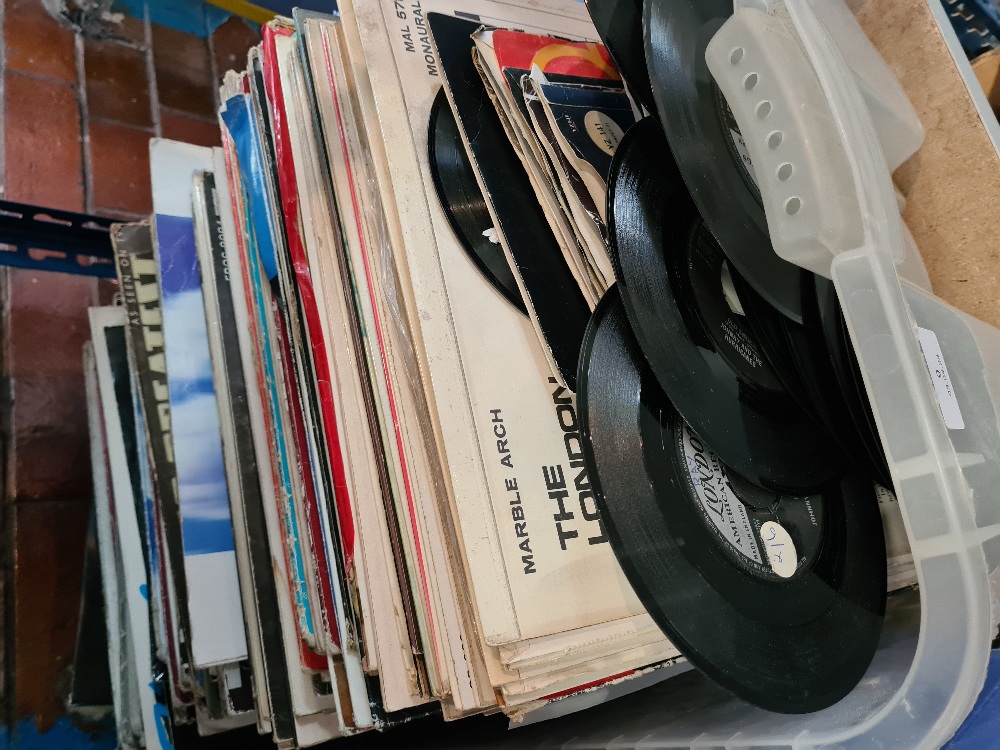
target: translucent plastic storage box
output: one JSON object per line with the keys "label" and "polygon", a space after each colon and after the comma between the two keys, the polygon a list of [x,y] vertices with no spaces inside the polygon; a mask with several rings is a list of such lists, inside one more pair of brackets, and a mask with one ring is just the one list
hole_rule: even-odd
{"label": "translucent plastic storage box", "polygon": [[[891,116],[866,106],[844,59],[858,53],[839,32],[827,33],[837,21],[820,22],[833,0],[736,0],[747,12],[785,14],[801,41],[799,49],[812,64],[796,68],[802,88],[816,85],[831,110],[832,137],[842,139],[844,162],[833,166],[808,153],[801,156],[807,169],[848,169],[847,181],[819,180],[820,200],[843,201],[846,190],[864,237],[852,246],[838,246],[838,240],[775,242],[780,255],[833,278],[847,318],[892,472],[917,571],[920,589],[892,597],[880,648],[863,681],[844,701],[824,711],[799,717],[774,714],[746,705],[690,671],[630,696],[558,720],[516,730],[496,746],[515,748],[699,748],[703,749],[842,748],[930,748],[942,746],[963,723],[983,686],[1000,607],[1000,331],[957,311],[921,288],[926,275],[917,259],[909,255],[886,162],[894,158],[881,149],[872,118]],[[917,337],[916,326],[936,333],[961,418],[949,413],[949,430]],[[929,4],[954,55],[963,55],[938,0],[913,0]],[[992,118],[964,56],[959,63],[974,99]],[[747,51],[767,57],[769,51],[751,48]],[[993,121],[991,137],[1000,135]]]}

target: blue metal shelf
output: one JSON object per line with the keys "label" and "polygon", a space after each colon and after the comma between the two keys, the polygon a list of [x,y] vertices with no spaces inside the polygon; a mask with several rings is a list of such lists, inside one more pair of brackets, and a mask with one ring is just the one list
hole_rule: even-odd
{"label": "blue metal shelf", "polygon": [[113,252],[109,231],[113,220],[95,216],[5,201],[0,201],[0,265],[28,269],[109,278],[116,277]]}

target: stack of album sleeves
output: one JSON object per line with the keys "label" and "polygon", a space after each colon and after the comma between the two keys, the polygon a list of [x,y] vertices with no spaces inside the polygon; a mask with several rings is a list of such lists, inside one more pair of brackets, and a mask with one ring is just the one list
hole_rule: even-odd
{"label": "stack of album sleeves", "polygon": [[304,12],[268,23],[244,70],[227,72],[219,96],[222,148],[210,149],[157,139],[150,144],[154,217],[112,229],[120,288],[118,305],[91,310],[92,341],[85,349],[99,547],[106,601],[116,719],[121,747],[167,748],[174,725],[193,723],[205,735],[253,724],[282,748],[302,747],[435,714],[449,721],[500,711],[516,722],[565,714],[655,682],[692,664],[744,699],[776,711],[807,712],[836,703],[861,679],[879,639],[887,592],[915,585],[913,566],[865,388],[832,283],[775,255],[749,150],[735,116],[705,66],[706,46],[733,11],[724,0],[545,0],[342,1],[333,16]]}

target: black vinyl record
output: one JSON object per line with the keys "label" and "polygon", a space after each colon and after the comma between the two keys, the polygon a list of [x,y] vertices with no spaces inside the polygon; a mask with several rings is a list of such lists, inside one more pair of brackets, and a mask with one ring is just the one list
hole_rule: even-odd
{"label": "black vinyl record", "polygon": [[581,343],[590,313],[590,309],[565,259],[518,155],[508,136],[473,59],[471,35],[481,26],[481,22],[437,13],[428,13],[427,21],[438,56],[444,85],[454,107],[455,119],[468,144],[468,155],[481,180],[484,195],[496,220],[496,229],[505,239],[524,300],[562,382],[574,392]]}
{"label": "black vinyl record", "polygon": [[462,142],[454,116],[443,89],[438,92],[431,110],[428,139],[429,160],[435,189],[446,216],[461,245],[471,260],[496,289],[523,313],[527,314],[518,286],[501,245],[488,238],[484,233],[493,228],[493,222]]}
{"label": "black vinyl record", "polygon": [[791,347],[783,322],[789,320],[765,301],[741,275],[735,273],[732,277],[735,291],[756,339],[766,359],[778,375],[784,386],[801,407],[810,413],[818,423],[823,421],[811,396],[809,387],[803,380],[795,365],[796,356]]}
{"label": "black vinyl record", "polygon": [[834,433],[842,438],[841,442],[847,452],[883,486],[892,490],[892,480],[861,372],[832,281],[818,275],[813,278],[811,306],[806,310],[806,320],[809,325],[805,328],[786,321],[786,329],[802,343],[799,349],[803,370],[808,380],[816,385],[815,397]]}
{"label": "black vinyl record", "polygon": [[769,710],[790,713],[814,712],[838,702],[861,680],[875,653],[882,627],[886,596],[885,548],[881,520],[871,480],[855,472],[819,496],[789,498],[757,488],[728,468],[680,417],[640,354],[617,290],[612,288],[596,309],[586,335],[578,380],[581,428],[587,468],[612,547],[630,583],[655,622],[688,659],[711,678],[741,698]]}
{"label": "black vinyl record", "polygon": [[830,366],[840,388],[850,416],[868,457],[868,465],[874,466],[874,476],[884,487],[892,489],[891,475],[853,346],[833,283],[829,280],[817,276],[815,282],[816,299],[823,339],[829,354]]}
{"label": "black vinyl record", "polygon": [[[792,321],[768,305],[745,280],[734,276],[735,285],[749,322],[768,359],[780,372],[781,379],[799,403],[820,422],[836,440],[847,456],[885,487],[891,488],[891,479],[862,383],[860,395],[856,384],[862,376],[855,366],[852,372],[849,340],[846,349],[839,335],[842,321],[832,281],[815,275],[803,289],[803,323]],[[826,309],[820,310],[821,298]]]}
{"label": "black vinyl record", "polygon": [[838,480],[844,469],[844,456],[826,430],[799,405],[767,358],[742,312],[732,279],[738,275],[701,219],[679,175],[659,126],[649,117],[631,128],[618,146],[609,178],[608,219],[611,258],[627,313],[642,350],[660,384],[680,413],[730,466],[759,485],[782,491],[800,492],[816,489]]}
{"label": "black vinyl record", "polygon": [[656,110],[646,61],[644,37],[642,25],[643,15],[643,0],[587,0],[586,4],[595,28],[627,85],[630,93],[648,112],[655,114]]}
{"label": "black vinyl record", "polygon": [[772,248],[765,215],[752,167],[744,157],[745,147],[733,115],[707,67],[705,52],[709,41],[733,11],[732,0],[664,0],[646,3],[644,22],[646,53],[653,93],[661,123],[685,183],[706,224],[736,268],[770,304],[795,321],[802,321],[802,287],[804,279],[801,269],[777,256]]}

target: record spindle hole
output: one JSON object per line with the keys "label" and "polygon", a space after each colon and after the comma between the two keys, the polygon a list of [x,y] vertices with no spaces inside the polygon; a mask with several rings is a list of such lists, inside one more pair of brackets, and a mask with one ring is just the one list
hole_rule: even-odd
{"label": "record spindle hole", "polygon": [[731,311],[741,316],[747,316],[741,302],[733,280],[731,270],[728,262],[723,262],[721,270],[721,282],[724,297]]}

